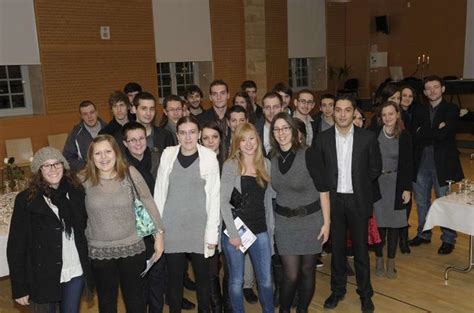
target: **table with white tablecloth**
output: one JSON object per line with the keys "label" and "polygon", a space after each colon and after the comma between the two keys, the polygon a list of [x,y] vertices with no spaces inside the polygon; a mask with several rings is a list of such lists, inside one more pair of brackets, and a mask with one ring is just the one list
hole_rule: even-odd
{"label": "table with white tablecloth", "polygon": [[16,196],[19,192],[13,192],[1,195],[0,196],[0,277],[7,276],[9,275],[9,269],[6,254],[6,250],[8,237],[8,233],[11,216],[13,210],[14,202]]}
{"label": "table with white tablecloth", "polygon": [[470,236],[469,245],[469,262],[467,268],[459,268],[455,266],[450,266],[445,269],[445,281],[448,281],[448,272],[452,270],[459,272],[469,272],[474,264],[473,261],[473,251],[472,247],[474,232],[474,196],[467,194],[458,194],[454,193],[447,196],[436,199],[432,204],[429,210],[424,227],[424,230],[429,230],[436,226],[440,226],[452,229],[466,234]]}

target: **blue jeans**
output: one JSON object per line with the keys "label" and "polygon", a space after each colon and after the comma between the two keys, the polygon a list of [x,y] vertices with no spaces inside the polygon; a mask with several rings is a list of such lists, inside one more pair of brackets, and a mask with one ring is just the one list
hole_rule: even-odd
{"label": "blue jeans", "polygon": [[[257,238],[248,250],[256,276],[259,297],[263,312],[268,313],[274,313],[273,298],[273,290],[271,270],[271,250],[269,237],[266,231],[262,233],[256,234]],[[228,264],[229,272],[229,293],[232,306],[234,313],[240,313],[244,312],[243,295],[244,273],[244,264],[245,254],[231,245],[227,236],[223,233],[222,238],[222,247]]]}
{"label": "blue jeans", "polygon": [[[62,300],[59,303],[60,313],[79,313],[81,296],[84,284],[84,280],[83,275],[76,277],[65,283],[61,283]],[[32,303],[32,308],[33,312],[42,313],[55,313],[58,303],[45,303],[44,304]]]}
{"label": "blue jeans", "polygon": [[[423,232],[423,228],[425,224],[427,214],[431,205],[431,193],[433,186],[437,198],[444,196],[447,192],[448,186],[440,187],[437,177],[436,170],[433,168],[419,168],[416,181],[413,185],[414,191],[414,195],[417,206],[418,220],[417,236],[424,239],[429,240],[431,239],[431,230]],[[442,232],[441,239],[443,243],[455,244],[457,234],[455,231],[448,228],[441,227]]]}

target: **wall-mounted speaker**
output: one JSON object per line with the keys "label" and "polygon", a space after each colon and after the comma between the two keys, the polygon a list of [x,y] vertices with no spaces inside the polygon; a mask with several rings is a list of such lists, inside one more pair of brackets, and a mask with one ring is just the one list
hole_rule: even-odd
{"label": "wall-mounted speaker", "polygon": [[376,16],[375,18],[376,28],[376,32],[381,32],[387,34],[389,34],[389,30],[388,19],[386,15],[382,16]]}

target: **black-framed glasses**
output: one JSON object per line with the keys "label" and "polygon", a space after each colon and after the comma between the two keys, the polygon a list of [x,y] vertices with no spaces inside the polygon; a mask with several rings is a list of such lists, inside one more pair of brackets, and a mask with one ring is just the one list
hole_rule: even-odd
{"label": "black-framed glasses", "polygon": [[41,166],[40,168],[45,171],[50,171],[54,168],[55,169],[61,169],[63,167],[63,163],[59,161],[58,162],[50,163],[46,163],[42,165]]}
{"label": "black-framed glasses", "polygon": [[299,99],[297,101],[302,104],[305,105],[313,105],[316,103],[313,100]]}
{"label": "black-framed glasses", "polygon": [[147,139],[144,137],[140,137],[138,138],[132,138],[125,141],[128,143],[130,143],[135,145],[136,144],[139,142],[143,142]]}
{"label": "black-framed glasses", "polygon": [[275,134],[279,134],[281,132],[286,134],[290,132],[291,128],[290,126],[284,126],[280,128],[274,128],[273,131]]}

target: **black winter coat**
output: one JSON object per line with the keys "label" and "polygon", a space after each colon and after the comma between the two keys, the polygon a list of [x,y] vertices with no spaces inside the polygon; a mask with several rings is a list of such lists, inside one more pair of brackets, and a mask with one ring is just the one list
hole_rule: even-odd
{"label": "black winter coat", "polygon": [[[61,293],[60,278],[62,266],[62,224],[58,218],[46,202],[42,194],[38,194],[29,204],[27,200],[28,189],[17,195],[12,218],[7,246],[7,255],[10,272],[13,300],[29,295],[31,300],[37,303],[57,302],[61,300]],[[84,191],[74,190],[69,192],[69,198],[74,204],[72,223],[74,237],[86,283],[86,290],[91,291],[91,269],[89,260],[87,243],[84,231],[86,227],[87,217],[84,202]]]}

